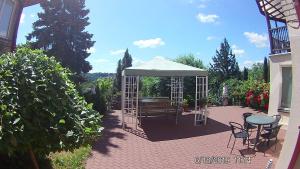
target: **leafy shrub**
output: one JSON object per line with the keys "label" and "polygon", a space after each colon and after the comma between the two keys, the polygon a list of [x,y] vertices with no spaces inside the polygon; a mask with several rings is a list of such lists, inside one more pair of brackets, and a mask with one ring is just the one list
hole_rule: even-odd
{"label": "leafy shrub", "polygon": [[104,113],[108,111],[110,109],[111,105],[112,96],[113,88],[113,82],[112,78],[101,78],[96,81],[96,101],[95,106],[96,110],[102,113]]}
{"label": "leafy shrub", "polygon": [[267,110],[268,110],[269,96],[269,83],[264,83],[264,82],[251,79],[246,81],[243,81],[235,79],[230,79],[224,82],[227,85],[228,89],[228,95],[229,101],[233,101],[241,103],[242,105],[251,107],[256,109]]}
{"label": "leafy shrub", "polygon": [[95,81],[91,81],[81,84],[80,89],[81,92],[84,96],[86,101],[93,104],[93,109],[101,113],[99,114],[104,114],[110,109],[112,102],[111,104],[113,89],[113,79],[111,78],[100,78]]}
{"label": "leafy shrub", "polygon": [[83,146],[79,148],[74,150],[73,152],[67,151],[52,153],[48,156],[51,160],[51,165],[53,169],[82,169],[86,168],[84,167],[86,159],[88,158],[90,154],[92,149],[91,146],[87,145],[88,146]]}
{"label": "leafy shrub", "polygon": [[52,57],[48,57],[38,50],[32,50],[25,48],[19,48],[16,53],[9,53],[5,54],[0,57],[0,147],[0,153],[11,155],[17,153],[33,152],[39,155],[46,155],[51,152],[65,150],[71,150],[92,141],[99,135],[102,128],[100,125],[100,117],[99,113],[93,110],[91,104],[87,104],[82,97],[80,97],[73,83],[69,79],[70,71],[64,68]]}

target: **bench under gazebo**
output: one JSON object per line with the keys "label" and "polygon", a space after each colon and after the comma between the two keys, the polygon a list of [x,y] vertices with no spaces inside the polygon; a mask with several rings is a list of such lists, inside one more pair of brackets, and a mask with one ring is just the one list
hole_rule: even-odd
{"label": "bench under gazebo", "polygon": [[[183,77],[195,77],[196,82],[195,85],[195,107],[194,112],[195,116],[194,121],[194,125],[202,124],[206,124],[208,114],[207,107],[201,107],[201,101],[208,96],[208,72],[205,70],[175,62],[163,58],[157,57],[149,61],[124,69],[122,73],[122,122],[123,130],[127,123],[134,123],[135,127],[142,124],[142,118],[151,116],[168,115],[173,115],[176,119],[176,124],[178,123],[178,119],[182,112],[183,98]],[[139,84],[140,78],[145,76],[156,77],[170,77],[171,79],[170,85],[171,91],[170,97],[160,97],[150,98],[141,96],[139,92]]]}

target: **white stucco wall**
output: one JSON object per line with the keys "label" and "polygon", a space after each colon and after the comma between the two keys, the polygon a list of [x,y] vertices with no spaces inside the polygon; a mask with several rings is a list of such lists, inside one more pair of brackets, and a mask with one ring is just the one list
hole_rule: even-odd
{"label": "white stucco wall", "polygon": [[280,105],[281,101],[281,97],[282,81],[282,67],[290,67],[292,66],[291,53],[287,53],[285,54],[271,55],[269,61],[270,59],[270,93],[269,108],[268,113],[270,116],[278,114],[278,109]]}
{"label": "white stucco wall", "polygon": [[[292,100],[290,116],[289,123],[287,130],[283,147],[278,161],[276,167],[276,169],[287,169],[294,151],[298,136],[299,132],[298,126],[300,125],[300,33],[299,22],[290,22],[288,21],[294,20],[296,16],[295,15],[291,15],[287,18],[288,22],[288,25],[290,41],[291,45],[292,67],[293,78],[292,91],[293,91],[292,96]],[[281,2],[285,3],[289,3],[291,4],[292,0],[284,0]]]}

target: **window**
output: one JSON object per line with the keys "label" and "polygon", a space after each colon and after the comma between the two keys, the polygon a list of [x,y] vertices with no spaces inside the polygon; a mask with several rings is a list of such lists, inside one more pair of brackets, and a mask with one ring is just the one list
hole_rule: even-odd
{"label": "window", "polygon": [[8,38],[8,34],[10,25],[10,23],[12,16],[15,4],[13,0],[0,0],[0,37]]}

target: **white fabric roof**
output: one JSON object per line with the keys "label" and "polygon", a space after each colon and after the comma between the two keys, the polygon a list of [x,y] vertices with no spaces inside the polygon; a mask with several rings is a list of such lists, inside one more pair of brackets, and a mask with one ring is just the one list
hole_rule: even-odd
{"label": "white fabric roof", "polygon": [[139,64],[140,65],[130,67],[123,70],[123,75],[128,76],[207,76],[208,72],[205,70],[182,64],[165,59],[163,58],[157,57],[149,61]]}

